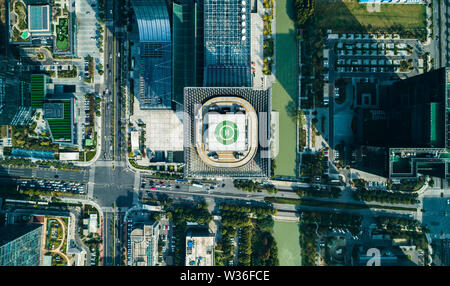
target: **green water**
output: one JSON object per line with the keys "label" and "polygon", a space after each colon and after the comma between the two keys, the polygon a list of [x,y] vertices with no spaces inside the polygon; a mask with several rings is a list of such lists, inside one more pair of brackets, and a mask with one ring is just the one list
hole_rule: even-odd
{"label": "green water", "polygon": [[275,221],[273,230],[278,249],[278,255],[280,266],[300,266],[300,260],[301,262],[300,254],[298,222],[293,222]]}

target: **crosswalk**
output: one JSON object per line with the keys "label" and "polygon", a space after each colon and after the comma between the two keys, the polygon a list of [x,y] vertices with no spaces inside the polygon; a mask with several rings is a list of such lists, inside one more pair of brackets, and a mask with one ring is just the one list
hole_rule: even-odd
{"label": "crosswalk", "polygon": [[[89,185],[88,183],[88,197],[89,199],[93,199],[94,189],[95,185],[94,183],[90,183]],[[89,171],[89,182],[94,182],[95,180],[95,166],[92,166]]]}

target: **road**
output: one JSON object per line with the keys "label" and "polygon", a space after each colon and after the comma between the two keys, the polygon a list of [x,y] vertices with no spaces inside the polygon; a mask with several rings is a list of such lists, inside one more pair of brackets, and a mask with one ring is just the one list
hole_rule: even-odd
{"label": "road", "polygon": [[111,266],[114,265],[114,261],[113,257],[114,249],[113,245],[114,241],[113,234],[113,223],[114,225],[113,217],[113,213],[104,213],[103,222],[103,265],[107,266]]}
{"label": "road", "polygon": [[106,67],[104,77],[104,85],[103,108],[103,117],[102,130],[103,134],[102,139],[102,150],[103,156],[100,157],[106,160],[113,160],[112,148],[114,133],[112,129],[113,124],[114,84],[115,68],[116,68],[115,64],[116,56],[114,52],[116,48],[114,18],[115,9],[113,9],[113,1],[110,0],[105,2],[105,13],[106,17],[105,26],[105,33],[104,62],[106,63]]}
{"label": "road", "polygon": [[89,169],[83,169],[80,171],[60,170],[43,168],[22,168],[8,167],[6,168],[0,167],[0,178],[35,178],[51,180],[62,180],[71,181],[84,182],[84,183],[89,181]]}

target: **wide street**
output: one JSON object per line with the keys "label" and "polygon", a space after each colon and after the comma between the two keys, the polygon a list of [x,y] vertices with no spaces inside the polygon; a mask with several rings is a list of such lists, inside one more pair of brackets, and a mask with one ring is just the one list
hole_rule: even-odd
{"label": "wide street", "polygon": [[55,179],[67,181],[88,182],[89,180],[89,174],[88,169],[84,169],[81,171],[61,170],[41,168],[21,168],[9,167],[5,168],[0,166],[0,177],[15,178],[35,178],[51,180],[55,180]]}

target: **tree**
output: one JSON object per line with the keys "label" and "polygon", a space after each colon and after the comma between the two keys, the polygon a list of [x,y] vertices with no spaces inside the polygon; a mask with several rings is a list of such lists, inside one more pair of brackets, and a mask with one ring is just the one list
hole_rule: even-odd
{"label": "tree", "polygon": [[297,25],[301,25],[305,24],[308,19],[314,14],[314,0],[296,0],[294,3],[294,7],[296,11],[296,17]]}

